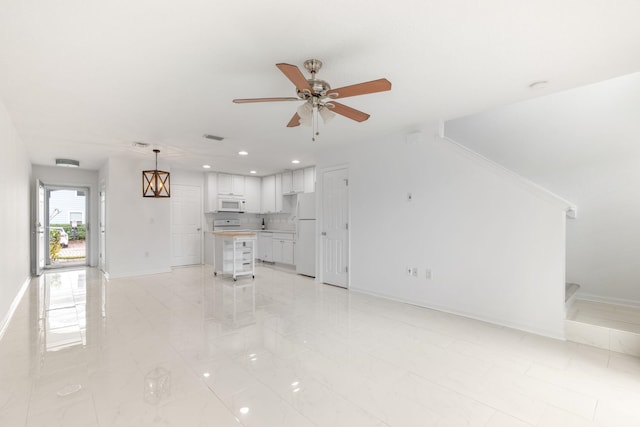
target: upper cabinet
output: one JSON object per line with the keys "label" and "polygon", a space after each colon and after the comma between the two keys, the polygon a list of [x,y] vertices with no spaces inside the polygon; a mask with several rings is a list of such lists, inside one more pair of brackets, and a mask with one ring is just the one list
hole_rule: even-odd
{"label": "upper cabinet", "polygon": [[270,176],[266,176],[262,178],[262,213],[276,213],[276,183],[275,174]]}
{"label": "upper cabinet", "polygon": [[216,212],[218,208],[218,198],[243,198],[245,202],[245,212],[250,213],[288,213],[295,212],[295,197],[288,197],[302,192],[306,193],[315,192],[315,167],[311,166],[303,169],[289,170],[279,174],[262,177],[236,175],[224,173],[209,172],[205,174],[205,194],[206,198],[204,206],[205,212]]}
{"label": "upper cabinet", "polygon": [[217,197],[218,193],[217,182],[217,173],[205,173],[205,193],[206,197],[204,205],[205,205],[205,212],[213,212],[217,211]]}
{"label": "upper cabinet", "polygon": [[315,192],[315,188],[316,174],[315,167],[311,166],[313,167],[308,167],[303,170],[304,184],[304,192],[307,193]]}
{"label": "upper cabinet", "polygon": [[275,177],[275,212],[283,212],[283,192],[282,188],[283,175],[278,173]]}
{"label": "upper cabinet", "polygon": [[292,188],[293,192],[298,193],[303,192],[304,190],[304,174],[303,169],[297,169],[292,172]]}
{"label": "upper cabinet", "polygon": [[232,175],[230,174],[218,173],[218,194],[225,195],[237,196],[241,196],[245,195],[245,177],[241,175]]}
{"label": "upper cabinet", "polygon": [[262,196],[261,179],[258,177],[250,176],[246,176],[244,180],[244,194],[246,202],[245,205],[245,209],[247,213],[261,213],[261,202]]}
{"label": "upper cabinet", "polygon": [[303,192],[307,193],[315,191],[315,167],[307,167],[307,168],[290,171],[286,171],[282,173],[282,194],[285,195],[299,193]]}
{"label": "upper cabinet", "polygon": [[290,171],[286,171],[282,173],[282,194],[285,195],[294,193],[292,185],[292,172]]}

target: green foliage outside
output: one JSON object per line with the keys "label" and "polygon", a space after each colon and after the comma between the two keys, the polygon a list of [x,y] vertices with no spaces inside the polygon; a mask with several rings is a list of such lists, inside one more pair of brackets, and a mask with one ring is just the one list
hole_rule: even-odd
{"label": "green foliage outside", "polygon": [[85,240],[86,238],[86,225],[84,224],[79,224],[77,228],[77,235],[76,239],[73,238],[72,228],[70,224],[51,224],[52,227],[61,227],[64,229],[68,236],[70,241],[72,240]]}
{"label": "green foliage outside", "polygon": [[60,232],[57,230],[51,230],[50,235],[49,247],[51,260],[55,261],[58,260],[61,249],[60,238]]}

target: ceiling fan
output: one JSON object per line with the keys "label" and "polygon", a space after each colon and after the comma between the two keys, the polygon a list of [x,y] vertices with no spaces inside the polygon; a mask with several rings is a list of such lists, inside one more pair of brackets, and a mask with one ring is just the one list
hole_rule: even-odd
{"label": "ceiling fan", "polygon": [[334,101],[336,99],[391,90],[391,83],[385,78],[334,89],[325,81],[316,78],[316,73],[322,68],[322,61],[315,59],[310,59],[304,62],[304,67],[312,76],[307,80],[298,67],[294,65],[283,63],[275,64],[280,70],[296,87],[297,97],[256,98],[240,99],[234,99],[233,103],[246,103],[292,101],[304,101],[287,125],[287,127],[295,127],[301,124],[314,125],[314,135],[318,135],[317,129],[318,115],[322,117],[325,123],[333,117],[336,113],[353,120],[360,122],[367,120],[370,116],[363,112]]}

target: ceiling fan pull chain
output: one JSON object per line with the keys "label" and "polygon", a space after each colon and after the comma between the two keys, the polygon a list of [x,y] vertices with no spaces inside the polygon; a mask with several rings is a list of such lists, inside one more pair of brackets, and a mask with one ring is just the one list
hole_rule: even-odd
{"label": "ceiling fan pull chain", "polygon": [[312,121],[312,141],[316,142],[315,141],[315,136],[319,136],[318,127],[318,121],[319,117],[318,114],[319,108],[318,106],[314,106],[312,114],[313,114]]}

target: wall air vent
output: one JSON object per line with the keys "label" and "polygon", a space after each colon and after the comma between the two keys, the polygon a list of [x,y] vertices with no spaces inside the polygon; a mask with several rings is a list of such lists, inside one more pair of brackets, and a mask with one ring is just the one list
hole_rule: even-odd
{"label": "wall air vent", "polygon": [[204,134],[203,136],[204,138],[213,140],[220,141],[224,140],[224,138],[222,137],[208,134]]}

